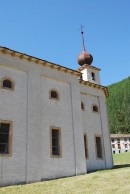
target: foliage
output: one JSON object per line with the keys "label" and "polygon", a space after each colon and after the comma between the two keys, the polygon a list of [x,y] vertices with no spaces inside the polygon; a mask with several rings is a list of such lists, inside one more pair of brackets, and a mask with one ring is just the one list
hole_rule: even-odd
{"label": "foliage", "polygon": [[130,133],[130,77],[128,77],[128,78],[117,83],[113,84],[109,86],[108,85],[109,96],[107,100],[108,114],[109,119],[110,133]]}

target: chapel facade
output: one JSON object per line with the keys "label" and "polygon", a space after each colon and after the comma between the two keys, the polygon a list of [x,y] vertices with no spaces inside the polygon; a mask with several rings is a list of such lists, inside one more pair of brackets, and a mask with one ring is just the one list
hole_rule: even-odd
{"label": "chapel facade", "polygon": [[[107,88],[101,85],[99,74],[100,69],[91,65],[93,59],[92,55],[86,52],[83,38],[83,51],[78,57],[78,62],[80,66],[77,71],[22,53],[4,47],[0,47],[0,186],[11,185],[21,183],[27,183],[45,180],[84,174],[90,171],[113,168],[113,163],[109,131],[107,118],[106,103],[106,98],[108,94]],[[83,37],[83,32],[81,32]]]}

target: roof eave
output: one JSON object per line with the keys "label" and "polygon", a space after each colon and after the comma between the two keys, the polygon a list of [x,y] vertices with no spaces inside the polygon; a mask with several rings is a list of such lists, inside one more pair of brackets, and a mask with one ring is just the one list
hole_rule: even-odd
{"label": "roof eave", "polygon": [[73,70],[74,69],[67,68],[58,64],[53,63],[39,58],[31,56],[32,55],[28,55],[24,53],[23,53],[10,49],[6,47],[0,47],[0,51],[4,54],[9,54],[14,57],[15,57],[15,56],[20,58],[21,59],[25,59],[29,61],[30,62],[32,61],[38,64],[46,65],[53,69],[53,68],[59,70],[60,72],[60,70],[65,72],[66,74],[67,72],[73,74],[71,75],[75,75],[80,76],[81,74],[81,72]]}

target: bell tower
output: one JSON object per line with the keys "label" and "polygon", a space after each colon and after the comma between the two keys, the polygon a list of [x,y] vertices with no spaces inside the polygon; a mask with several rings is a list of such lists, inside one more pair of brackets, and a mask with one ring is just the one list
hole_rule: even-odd
{"label": "bell tower", "polygon": [[93,56],[87,52],[86,52],[84,40],[84,34],[82,25],[81,26],[82,45],[82,52],[78,57],[77,61],[80,66],[82,66],[77,70],[80,71],[82,74],[82,78],[84,81],[88,81],[96,84],[100,84],[99,73],[100,69],[93,66],[91,64],[93,61]]}

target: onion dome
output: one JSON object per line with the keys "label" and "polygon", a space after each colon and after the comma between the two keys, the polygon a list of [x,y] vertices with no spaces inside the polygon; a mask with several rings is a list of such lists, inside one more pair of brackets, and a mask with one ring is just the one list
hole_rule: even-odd
{"label": "onion dome", "polygon": [[77,60],[79,65],[82,66],[85,64],[90,65],[91,65],[91,64],[93,60],[93,59],[92,55],[86,52],[84,42],[84,38],[83,29],[82,28],[84,27],[81,26],[81,32],[82,38],[83,50],[81,54],[79,55]]}
{"label": "onion dome", "polygon": [[83,52],[79,55],[77,60],[79,65],[82,66],[85,64],[91,65],[91,64],[93,60],[93,59],[92,55],[88,53],[87,53],[84,49]]}

